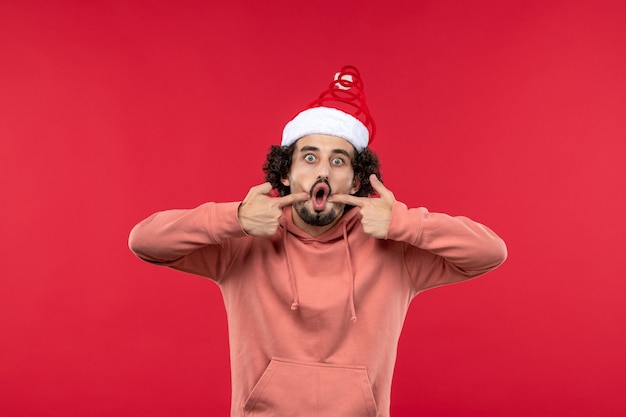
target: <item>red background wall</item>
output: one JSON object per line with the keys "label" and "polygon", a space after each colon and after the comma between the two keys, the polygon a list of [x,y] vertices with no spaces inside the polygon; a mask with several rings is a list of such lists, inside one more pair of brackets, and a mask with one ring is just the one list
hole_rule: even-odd
{"label": "red background wall", "polygon": [[126,248],[127,233],[136,222],[154,211],[243,198],[250,187],[262,181],[261,167],[267,147],[278,142],[283,124],[324,88],[333,72],[347,63],[359,66],[380,134],[371,147],[381,156],[385,184],[407,205],[469,216],[494,228],[507,242],[511,256],[498,271],[477,280],[424,293],[413,303],[400,346],[391,413],[396,416],[625,416],[626,340],[625,207],[626,3],[619,1],[387,1],[269,1],[71,1],[1,0],[0,5],[0,261],[0,416],[191,416],[227,414],[230,390],[225,316],[218,288],[209,281],[141,263]]}

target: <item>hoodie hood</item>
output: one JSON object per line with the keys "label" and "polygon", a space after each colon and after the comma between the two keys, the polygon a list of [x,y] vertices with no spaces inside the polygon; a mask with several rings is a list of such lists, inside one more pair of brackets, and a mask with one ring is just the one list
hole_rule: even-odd
{"label": "hoodie hood", "polygon": [[354,298],[355,280],[352,264],[352,258],[347,234],[359,224],[358,211],[358,207],[353,207],[344,212],[339,220],[333,227],[317,237],[314,237],[304,231],[294,224],[293,219],[293,211],[292,206],[287,206],[283,208],[280,232],[282,236],[285,253],[285,258],[292,290],[292,295],[293,299],[291,309],[296,311],[299,307],[299,297],[297,279],[289,253],[289,239],[297,239],[303,242],[333,243],[342,240],[345,248],[345,256],[344,261],[350,274],[349,302],[351,316],[350,318],[354,324],[357,318]]}

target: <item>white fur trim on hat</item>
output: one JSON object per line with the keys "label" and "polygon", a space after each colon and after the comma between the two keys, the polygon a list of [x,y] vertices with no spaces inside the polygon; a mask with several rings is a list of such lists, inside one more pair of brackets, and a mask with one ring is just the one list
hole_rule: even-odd
{"label": "white fur trim on hat", "polygon": [[303,111],[297,115],[294,119],[287,123],[283,131],[282,142],[282,146],[288,146],[294,143],[299,139],[310,134],[325,134],[339,137],[349,141],[359,153],[368,145],[369,139],[369,132],[363,123],[353,116],[334,108],[326,107],[314,107]]}

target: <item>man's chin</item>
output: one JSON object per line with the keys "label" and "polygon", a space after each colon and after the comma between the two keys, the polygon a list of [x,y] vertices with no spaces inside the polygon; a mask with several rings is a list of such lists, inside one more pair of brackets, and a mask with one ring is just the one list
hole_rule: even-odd
{"label": "man's chin", "polygon": [[296,211],[303,221],[308,224],[314,226],[326,226],[334,222],[337,218],[341,216],[344,207],[340,208],[329,203],[327,203],[322,211],[315,210],[305,204],[300,205],[295,207]]}

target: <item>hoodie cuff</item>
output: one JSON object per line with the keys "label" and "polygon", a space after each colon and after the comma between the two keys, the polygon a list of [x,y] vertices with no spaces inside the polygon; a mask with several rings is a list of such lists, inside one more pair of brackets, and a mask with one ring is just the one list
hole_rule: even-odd
{"label": "hoodie cuff", "polygon": [[416,209],[409,210],[406,204],[396,201],[392,209],[392,214],[386,239],[404,242],[406,242],[414,246],[419,242],[422,230],[422,216],[428,212],[425,208],[421,207]]}

